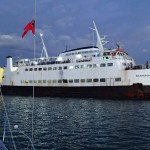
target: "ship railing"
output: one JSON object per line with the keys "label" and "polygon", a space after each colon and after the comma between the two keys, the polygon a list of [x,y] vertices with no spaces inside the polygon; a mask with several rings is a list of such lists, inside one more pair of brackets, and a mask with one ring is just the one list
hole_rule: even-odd
{"label": "ship railing", "polygon": [[58,57],[51,57],[47,58],[42,58],[28,59],[18,59],[14,61],[13,60],[13,65],[14,67],[25,66],[30,66],[37,65],[46,64],[50,62],[56,61],[56,58]]}
{"label": "ship railing", "polygon": [[77,59],[76,62],[87,62],[92,61],[92,56],[90,57],[86,57],[81,59]]}
{"label": "ship railing", "polygon": [[144,64],[140,65],[128,66],[124,69],[126,70],[139,70],[146,69],[150,69],[150,66],[146,64]]}
{"label": "ship railing", "polygon": [[54,60],[50,60],[46,61],[39,61],[37,62],[31,61],[28,63],[19,63],[15,62],[13,63],[13,67],[26,66],[32,66],[43,65],[56,64],[60,64],[71,63],[71,60],[58,61]]}
{"label": "ship railing", "polygon": [[76,60],[77,64],[79,62],[88,62],[92,60],[90,59],[83,59],[81,60]]}

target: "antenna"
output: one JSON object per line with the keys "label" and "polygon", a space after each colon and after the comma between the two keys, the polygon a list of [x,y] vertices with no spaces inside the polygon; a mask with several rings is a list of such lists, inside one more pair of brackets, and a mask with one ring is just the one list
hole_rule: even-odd
{"label": "antenna", "polygon": [[45,44],[43,38],[43,34],[41,32],[40,35],[43,47],[41,55],[42,58],[42,54],[44,58],[45,57],[48,59],[49,58]]}
{"label": "antenna", "polygon": [[117,41],[116,45],[118,49],[120,49],[120,45]]}

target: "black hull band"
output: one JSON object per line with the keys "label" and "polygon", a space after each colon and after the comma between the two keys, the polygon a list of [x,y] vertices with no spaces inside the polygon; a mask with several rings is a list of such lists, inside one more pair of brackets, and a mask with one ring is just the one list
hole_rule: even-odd
{"label": "black hull band", "polygon": [[3,86],[1,87],[3,95],[20,96],[33,96],[33,90],[34,92],[34,96],[37,97],[62,97],[89,98],[111,99],[126,99],[130,98],[143,99],[150,99],[150,86],[141,86],[140,84],[136,84],[132,86],[102,86],[88,87],[90,86],[84,87],[54,87],[34,86]]}

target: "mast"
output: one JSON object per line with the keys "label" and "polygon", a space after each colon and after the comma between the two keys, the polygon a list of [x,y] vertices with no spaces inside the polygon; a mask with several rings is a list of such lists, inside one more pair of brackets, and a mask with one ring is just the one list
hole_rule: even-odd
{"label": "mast", "polygon": [[102,51],[104,51],[103,44],[102,43],[102,39],[101,39],[98,31],[96,25],[94,21],[93,20],[94,29],[93,29],[96,33],[97,38],[97,42],[96,46]]}
{"label": "mast", "polygon": [[[42,58],[42,53],[44,58],[45,56],[47,60],[49,58],[45,44],[43,38],[43,34],[40,33],[40,35],[43,47],[41,55]],[[43,55],[43,53],[44,53],[44,54]]]}

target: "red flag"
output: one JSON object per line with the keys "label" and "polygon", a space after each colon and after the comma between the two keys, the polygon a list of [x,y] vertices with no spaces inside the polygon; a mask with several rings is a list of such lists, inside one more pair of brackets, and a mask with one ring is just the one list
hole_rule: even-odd
{"label": "red flag", "polygon": [[24,38],[24,37],[29,30],[31,30],[34,35],[35,33],[35,20],[33,20],[27,24],[24,29],[24,31],[22,35],[22,38]]}

